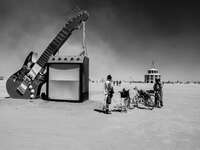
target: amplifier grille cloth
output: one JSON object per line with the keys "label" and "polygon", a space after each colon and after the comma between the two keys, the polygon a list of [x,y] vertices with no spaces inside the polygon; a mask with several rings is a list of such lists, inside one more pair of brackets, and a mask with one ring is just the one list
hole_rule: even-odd
{"label": "amplifier grille cloth", "polygon": [[50,99],[71,100],[78,100],[79,98],[79,73],[80,69],[78,65],[74,64],[51,64],[49,68],[49,97]]}

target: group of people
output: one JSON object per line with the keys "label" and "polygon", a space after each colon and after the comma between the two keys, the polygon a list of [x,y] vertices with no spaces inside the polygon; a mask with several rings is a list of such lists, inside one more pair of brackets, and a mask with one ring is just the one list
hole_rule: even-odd
{"label": "group of people", "polygon": [[[120,96],[123,102],[122,103],[121,109],[122,111],[126,111],[128,110],[126,109],[131,107],[130,103],[131,104],[137,105],[138,99],[139,99],[143,101],[145,105],[152,105],[150,106],[159,108],[163,107],[163,96],[162,85],[160,79],[156,79],[155,82],[155,84],[153,86],[153,90],[147,91],[141,89],[140,91],[136,86],[134,89],[135,93],[136,93],[134,97],[132,98],[130,98],[129,91],[124,88],[120,92],[119,90]],[[103,108],[106,114],[110,114],[111,112],[110,108],[109,108],[113,98],[114,90],[112,80],[112,76],[110,75],[108,75],[106,80],[104,84],[104,92],[105,96],[104,103],[105,104]],[[151,96],[154,96],[154,102],[151,103],[147,100],[151,99]]]}

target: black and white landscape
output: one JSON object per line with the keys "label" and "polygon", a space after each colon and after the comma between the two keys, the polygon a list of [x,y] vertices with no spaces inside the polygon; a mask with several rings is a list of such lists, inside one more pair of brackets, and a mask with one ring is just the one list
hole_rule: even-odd
{"label": "black and white landscape", "polygon": [[[200,10],[197,2],[145,0],[43,0],[0,0],[0,76],[4,76],[0,78],[0,149],[5,150],[56,150],[120,150],[124,149],[129,150],[196,150],[200,149],[200,145],[199,141],[200,137],[200,84],[196,84],[200,82],[200,50]],[[90,13],[86,26],[86,44],[90,61],[90,80],[102,80],[106,78],[106,75],[111,74],[114,80],[123,80],[122,85],[114,87],[114,95],[111,106],[112,109],[120,103],[120,96],[118,92],[124,88],[132,89],[136,86],[141,89],[152,89],[153,84],[141,83],[134,82],[130,83],[123,81],[144,81],[144,76],[146,72],[151,66],[153,60],[161,75],[161,80],[165,82],[163,86],[163,97],[164,107],[160,108],[154,108],[153,110],[138,108],[130,109],[127,113],[115,112],[108,115],[93,110],[102,109],[104,97],[103,82],[90,82],[89,91],[90,95],[89,100],[82,103],[71,103],[65,102],[45,101],[41,99],[14,99],[10,98],[6,90],[6,79],[20,68],[31,49],[40,55],[62,27],[72,11],[78,7],[86,10]],[[70,37],[60,50],[58,55],[78,55],[82,50],[82,34],[81,30],[76,30]]]}

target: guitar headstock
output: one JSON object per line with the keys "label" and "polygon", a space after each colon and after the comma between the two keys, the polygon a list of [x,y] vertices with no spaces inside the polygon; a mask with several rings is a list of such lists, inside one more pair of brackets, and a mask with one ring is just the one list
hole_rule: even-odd
{"label": "guitar headstock", "polygon": [[89,17],[89,13],[86,11],[80,11],[75,15],[71,16],[68,20],[65,26],[69,31],[74,31],[72,30],[78,29],[78,28],[81,24],[83,21],[87,21],[88,17]]}

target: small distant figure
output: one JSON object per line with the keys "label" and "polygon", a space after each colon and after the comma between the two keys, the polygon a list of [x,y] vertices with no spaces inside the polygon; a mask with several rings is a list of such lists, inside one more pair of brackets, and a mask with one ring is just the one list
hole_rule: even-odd
{"label": "small distant figure", "polygon": [[111,112],[109,109],[109,105],[111,104],[112,96],[113,98],[114,91],[112,83],[112,77],[113,76],[109,75],[107,77],[106,83],[105,81],[104,87],[105,101],[105,112],[106,114],[110,114]]}
{"label": "small distant figure", "polygon": [[116,81],[113,81],[113,86],[115,86],[116,85]]}
{"label": "small distant figure", "polygon": [[156,79],[155,82],[154,86],[153,87],[155,95],[155,107],[161,108],[162,106],[163,108],[163,98],[162,100],[163,96],[162,85],[160,81],[160,79]]}
{"label": "small distant figure", "polygon": [[117,79],[116,83],[117,87],[119,85],[119,81]]}
{"label": "small distant figure", "polygon": [[122,80],[118,81],[119,86],[121,86],[122,81],[120,81]]}

